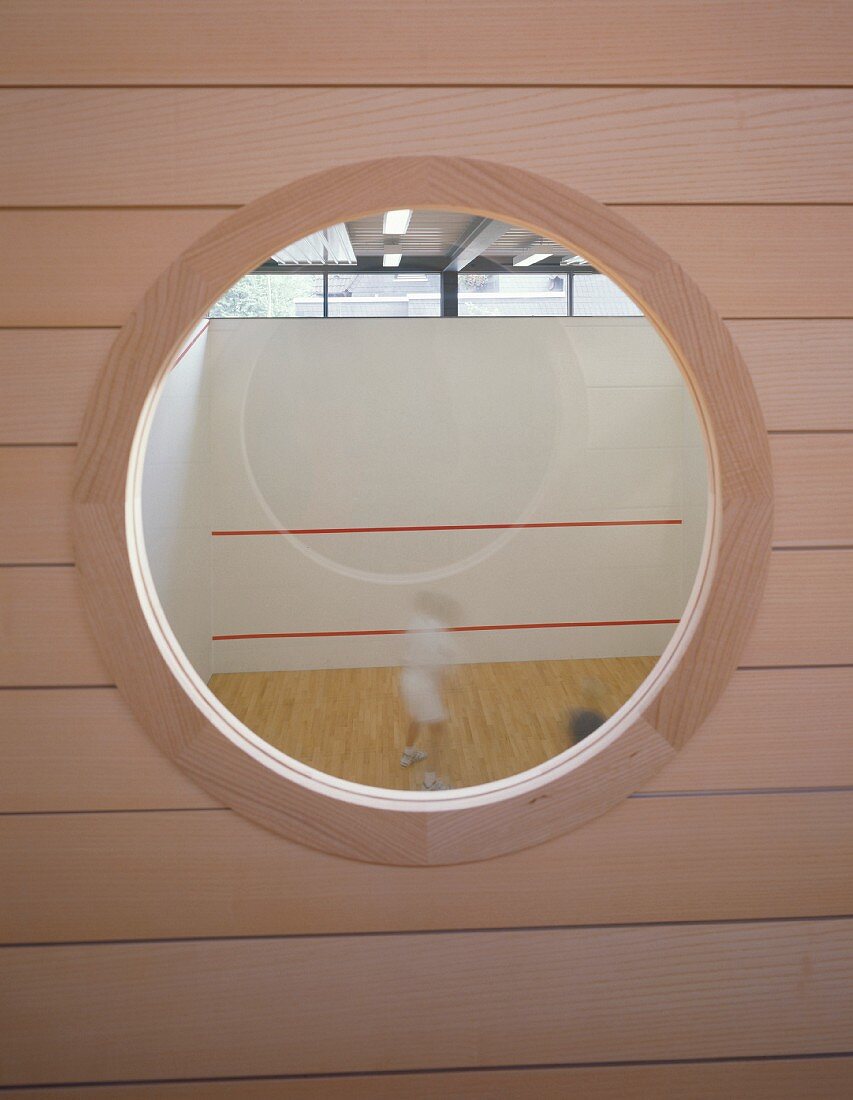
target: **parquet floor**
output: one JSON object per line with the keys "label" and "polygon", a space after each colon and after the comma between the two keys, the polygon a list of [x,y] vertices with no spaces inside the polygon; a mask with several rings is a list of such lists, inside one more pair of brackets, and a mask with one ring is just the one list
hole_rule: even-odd
{"label": "parquet floor", "polygon": [[[571,707],[588,706],[610,715],[636,690],[655,664],[656,657],[623,658],[459,665],[448,672],[446,697],[450,718],[442,739],[442,768],[455,788],[493,781],[541,763],[567,748],[566,715]],[[406,739],[408,719],[398,691],[399,668],[370,668],[214,674],[208,685],[221,702],[257,734],[288,755],[332,775],[368,785],[398,789],[419,789],[427,764],[401,769],[398,759]]]}

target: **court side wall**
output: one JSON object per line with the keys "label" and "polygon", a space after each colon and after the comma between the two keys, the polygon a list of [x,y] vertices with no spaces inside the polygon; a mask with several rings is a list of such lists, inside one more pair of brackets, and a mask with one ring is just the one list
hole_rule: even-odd
{"label": "court side wall", "polygon": [[[701,438],[682,376],[646,319],[489,318],[388,320],[365,319],[212,320],[206,362],[211,388],[212,634],[214,672],[323,667],[358,667],[401,663],[401,639],[395,635],[274,638],[230,637],[236,635],[394,630],[406,627],[419,589],[443,592],[459,605],[455,625],[525,625],[525,629],[464,632],[456,637],[462,662],[659,654],[672,634],[672,624],[527,629],[528,624],[567,622],[620,623],[679,618],[701,551],[706,487]],[[642,524],[488,530],[387,530],[402,527],[536,523],[623,523]],[[275,537],[258,531],[300,532]]]}
{"label": "court side wall", "polygon": [[152,424],[146,452],[142,484],[142,507],[146,554],[158,595],[174,635],[205,682],[211,674],[211,555],[208,517],[210,509],[210,480],[209,387],[204,365],[208,333],[206,321],[190,337],[185,351],[167,377]]}

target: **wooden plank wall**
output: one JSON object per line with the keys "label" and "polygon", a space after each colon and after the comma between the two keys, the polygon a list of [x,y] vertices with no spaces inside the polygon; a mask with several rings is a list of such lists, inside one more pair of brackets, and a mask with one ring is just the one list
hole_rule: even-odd
{"label": "wooden plank wall", "polygon": [[[100,1096],[387,1097],[839,1097],[853,1090],[853,737],[853,440],[852,303],[853,5],[826,0],[524,0],[182,0],[3,0],[0,105],[0,725],[0,932],[0,1085],[22,1096]],[[83,614],[68,527],[70,480],[82,410],[118,325],[175,253],[233,209],[308,171],[390,153],[464,154],[518,165],[578,188],[616,208],[673,253],[726,317],[753,376],[771,438],[777,496],[773,560],[764,604],[740,669],[704,729],[648,788],[576,833],[529,851],[467,867],[412,869],[359,865],[302,848],[252,826],[191,785],[146,739],[112,686]]]}

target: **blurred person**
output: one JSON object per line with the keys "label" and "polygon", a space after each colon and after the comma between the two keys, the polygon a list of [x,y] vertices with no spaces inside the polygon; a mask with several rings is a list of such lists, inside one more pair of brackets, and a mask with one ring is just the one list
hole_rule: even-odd
{"label": "blurred person", "polygon": [[400,761],[402,768],[430,759],[431,770],[426,773],[422,785],[425,790],[440,791],[450,789],[450,784],[440,773],[446,774],[446,745],[448,714],[444,697],[447,667],[455,663],[458,654],[449,627],[450,620],[457,617],[458,607],[454,602],[438,594],[425,591],[416,596],[413,616],[406,630],[403,659],[404,663],[400,681],[401,694],[409,716],[407,739]]}

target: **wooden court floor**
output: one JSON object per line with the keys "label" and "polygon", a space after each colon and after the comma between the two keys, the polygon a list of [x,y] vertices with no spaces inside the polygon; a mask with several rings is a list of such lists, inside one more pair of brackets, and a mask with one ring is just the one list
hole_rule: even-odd
{"label": "wooden court floor", "polygon": [[[455,788],[498,780],[546,761],[567,747],[566,716],[571,707],[593,707],[610,716],[632,694],[653,668],[657,657],[624,658],[459,665],[448,673],[446,696],[450,720],[442,735],[441,769]],[[253,731],[286,754],[324,772],[356,782],[393,789],[419,789],[428,763],[405,769],[398,764],[409,722],[398,690],[399,668],[368,668],[214,674],[208,685],[221,702]]]}

